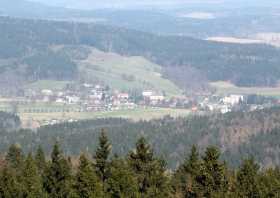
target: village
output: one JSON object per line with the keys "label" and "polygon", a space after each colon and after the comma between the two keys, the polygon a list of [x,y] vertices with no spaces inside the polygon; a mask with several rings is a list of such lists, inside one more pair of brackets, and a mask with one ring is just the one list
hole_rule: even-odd
{"label": "village", "polygon": [[[221,113],[223,114],[234,111],[251,111],[268,107],[279,104],[279,100],[272,98],[262,97],[255,95],[244,95],[238,94],[218,95],[214,94],[185,96],[172,97],[166,96],[163,92],[156,90],[141,90],[137,92],[129,92],[121,91],[97,84],[85,83],[73,86],[68,86],[62,90],[42,89],[37,90],[33,89],[26,89],[22,95],[11,99],[7,98],[1,100],[0,111],[29,114],[47,113],[51,115],[57,113],[65,114],[71,112],[83,113],[84,112],[90,113],[103,112],[116,112],[122,110],[133,110],[141,108],[155,108],[178,109],[187,109],[193,114]],[[46,119],[42,125],[46,125],[55,124],[66,121],[71,122],[76,121],[75,119],[61,120],[53,118],[56,116],[51,116],[50,119]]]}

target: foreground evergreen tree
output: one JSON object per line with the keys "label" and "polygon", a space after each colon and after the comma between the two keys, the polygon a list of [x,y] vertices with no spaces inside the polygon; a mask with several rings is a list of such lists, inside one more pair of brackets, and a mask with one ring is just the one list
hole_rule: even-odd
{"label": "foreground evergreen tree", "polygon": [[165,174],[165,162],[159,159],[155,158],[152,150],[147,143],[145,138],[140,138],[136,144],[136,150],[129,153],[128,160],[129,164],[132,169],[135,173],[137,178],[138,188],[139,194],[140,192],[141,197],[169,197],[170,189],[168,183],[168,179]]}
{"label": "foreground evergreen tree", "polygon": [[196,176],[196,182],[198,183],[199,187],[199,192],[202,196],[209,197],[225,197],[227,192],[228,192],[228,182],[226,176],[226,168],[225,164],[220,162],[220,160],[219,162],[220,154],[219,150],[215,147],[208,147],[206,150],[205,154],[202,159],[202,163],[200,167],[200,171],[198,176]]}
{"label": "foreground evergreen tree", "polygon": [[36,152],[35,157],[35,162],[39,171],[40,174],[43,175],[46,169],[47,165],[44,152],[41,146],[39,146]]}
{"label": "foreground evergreen tree", "polygon": [[70,197],[74,196],[72,187],[73,183],[71,173],[70,166],[67,161],[62,154],[59,148],[58,142],[53,146],[53,150],[51,156],[51,162],[48,168],[47,169],[44,183],[44,187],[50,197],[55,198],[59,198]]}
{"label": "foreground evergreen tree", "polygon": [[115,157],[110,164],[109,173],[109,177],[107,182],[108,188],[108,193],[109,197],[116,198],[124,198],[131,197],[135,198],[140,197],[140,194],[138,193],[138,189],[136,176],[128,165],[126,161],[122,159]]}
{"label": "foreground evergreen tree", "polygon": [[280,187],[279,189],[280,183],[280,171],[278,167],[274,169],[273,168],[269,168],[269,169],[259,174],[258,184],[260,191],[261,194],[260,197],[280,197]]}
{"label": "foreground evergreen tree", "polygon": [[108,160],[111,150],[111,146],[107,136],[104,129],[102,129],[101,134],[99,138],[99,145],[94,156],[96,172],[99,177],[104,184],[107,179],[108,169]]}
{"label": "foreground evergreen tree", "polygon": [[14,144],[10,146],[8,152],[6,156],[6,160],[12,168],[18,169],[22,168],[22,167],[24,160],[24,156],[22,151],[20,147],[20,145],[16,144]]}
{"label": "foreground evergreen tree", "polygon": [[[176,198],[261,198],[280,197],[280,172],[279,168],[273,168],[260,170],[258,164],[252,159],[244,160],[242,164],[238,170],[227,168],[226,164],[219,161],[220,153],[218,149],[214,147],[208,147],[202,157],[200,157],[196,147],[194,145],[189,156],[174,174],[167,174],[166,163],[155,156],[150,146],[144,138],[140,138],[137,142],[135,151],[130,152],[126,159],[115,157],[110,160],[108,158],[110,151],[110,144],[105,134],[100,136],[100,144],[96,154],[96,160],[98,168],[82,154],[80,157],[80,162],[77,167],[68,156],[68,161],[62,154],[57,143],[54,145],[50,161],[46,163],[42,149],[38,150],[34,159],[30,153],[24,160],[20,148],[11,146],[5,160],[0,161],[0,198],[42,198],[46,197],[57,198],[101,198],[167,198],[169,197]],[[44,170],[42,174],[38,169]],[[75,171],[75,177],[71,174]]]}
{"label": "foreground evergreen tree", "polygon": [[77,194],[79,197],[92,198],[98,198],[103,196],[103,191],[101,182],[98,178],[91,164],[84,155],[80,155],[80,163],[78,169],[78,171],[76,177],[76,182],[75,187]]}
{"label": "foreground evergreen tree", "polygon": [[23,197],[34,198],[40,197],[44,197],[45,195],[43,192],[43,187],[41,175],[40,176],[39,171],[33,158],[31,154],[29,154],[24,164],[24,167],[22,175],[23,184],[24,186]]}
{"label": "foreground evergreen tree", "polygon": [[0,181],[0,197],[7,198],[23,197],[23,190],[24,188],[22,184],[18,181],[16,172],[14,171],[16,170],[8,166],[6,166],[1,170]]}
{"label": "foreground evergreen tree", "polygon": [[253,158],[245,160],[244,160],[237,174],[237,186],[238,196],[247,198],[256,197],[260,197],[260,191],[258,183],[258,177],[259,165],[254,162]]}
{"label": "foreground evergreen tree", "polygon": [[196,179],[199,175],[200,168],[201,164],[201,161],[199,157],[199,153],[196,147],[197,146],[193,146],[191,150],[191,152],[189,156],[184,162],[178,169],[175,173],[174,175],[173,184],[173,188],[175,188],[175,192],[180,196],[185,197],[197,197],[198,195],[198,185],[196,181]]}

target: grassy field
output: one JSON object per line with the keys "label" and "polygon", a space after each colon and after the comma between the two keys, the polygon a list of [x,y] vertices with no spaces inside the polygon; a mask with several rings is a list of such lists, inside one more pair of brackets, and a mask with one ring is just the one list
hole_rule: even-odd
{"label": "grassy field", "polygon": [[[178,96],[182,96],[182,90],[171,81],[162,77],[162,69],[160,65],[155,64],[144,58],[135,56],[133,57],[127,57],[123,56],[113,53],[103,52],[93,48],[89,48],[90,52],[88,58],[81,60],[76,60],[79,70],[79,76],[85,80],[89,82],[100,82],[110,86],[111,88],[116,89],[123,91],[136,90],[144,90],[149,89],[165,93],[167,97]],[[43,89],[60,90],[62,89],[68,84],[72,82],[67,81],[41,80],[36,82],[25,85],[25,89],[30,89],[41,90]]]}
{"label": "grassy field", "polygon": [[255,39],[242,38],[230,37],[210,37],[205,40],[220,42],[226,43],[230,43],[247,44],[255,44],[264,43],[264,41]]}
{"label": "grassy field", "polygon": [[31,83],[26,85],[25,88],[30,89],[40,90],[45,89],[58,90],[62,90],[66,85],[70,83],[69,81],[62,81],[46,80],[39,80],[41,81],[37,81],[33,83]]}
{"label": "grassy field", "polygon": [[[19,113],[32,112],[38,113],[39,112],[51,112],[49,113],[68,111],[76,111],[74,110],[79,109],[79,105],[66,105],[54,103],[43,103],[36,102],[38,103],[23,104],[19,104],[15,106],[17,107],[16,108]],[[0,111],[12,111],[12,109],[16,107],[12,104],[13,103],[6,100],[1,101],[1,98],[0,100]]]}
{"label": "grassy field", "polygon": [[172,96],[181,95],[181,91],[175,84],[161,76],[161,66],[155,64],[142,57],[125,57],[112,53],[106,53],[93,49],[87,60],[81,61],[79,62],[81,73],[87,75],[91,79],[97,79],[104,82],[111,87],[121,90],[140,89],[151,89],[159,91],[164,91],[168,96]]}
{"label": "grassy field", "polygon": [[[103,118],[123,118],[130,119],[135,121],[142,120],[149,120],[163,117],[167,115],[174,117],[183,117],[188,116],[191,112],[187,109],[158,108],[148,107],[138,107],[134,109],[129,109],[109,111],[91,112],[79,112],[80,106],[78,105],[65,105],[53,103],[34,103],[32,104],[20,104],[16,105],[16,110],[18,115],[22,121],[23,127],[30,126],[30,122],[33,126],[33,128],[39,127],[41,125],[45,123],[45,121],[56,120],[67,121],[71,119],[76,120],[81,120]],[[15,108],[11,102],[0,98],[0,111],[12,112]]]}
{"label": "grassy field", "polygon": [[280,87],[271,88],[265,87],[238,87],[230,83],[222,81],[218,81],[220,82],[215,82],[211,83],[211,86],[215,88],[216,88],[218,94],[243,94],[245,95],[250,94],[254,94],[266,96],[280,97]]}
{"label": "grassy field", "polygon": [[130,119],[134,121],[143,120],[149,120],[163,117],[167,115],[174,117],[184,117],[190,115],[190,110],[184,109],[157,108],[136,108],[138,109],[130,110],[107,111],[101,112],[65,112],[43,113],[18,113],[21,119],[24,127],[31,120],[34,122],[38,122],[39,125],[43,123],[44,121],[53,119],[58,120],[67,120],[71,119],[78,120],[95,119],[100,118],[123,118]]}

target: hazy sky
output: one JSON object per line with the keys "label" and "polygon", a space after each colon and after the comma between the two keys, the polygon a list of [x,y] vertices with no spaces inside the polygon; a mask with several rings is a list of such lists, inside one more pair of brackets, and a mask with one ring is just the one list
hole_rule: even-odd
{"label": "hazy sky", "polygon": [[99,7],[133,7],[141,5],[147,6],[151,5],[152,6],[162,6],[179,5],[189,3],[220,3],[226,0],[29,0],[31,1],[35,1],[51,5],[67,7],[76,8],[87,8],[89,9]]}
{"label": "hazy sky", "polygon": [[280,0],[28,0],[33,1],[40,2],[46,4],[55,6],[59,6],[71,8],[85,9],[89,9],[109,7],[120,8],[128,7],[147,6],[162,7],[175,6],[179,6],[183,4],[193,4],[210,5],[214,4],[223,5],[233,5],[249,7],[254,6],[280,6]]}

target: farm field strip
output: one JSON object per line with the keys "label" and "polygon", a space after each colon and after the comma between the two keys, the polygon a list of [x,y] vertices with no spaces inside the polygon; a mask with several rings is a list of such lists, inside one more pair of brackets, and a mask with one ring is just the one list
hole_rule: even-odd
{"label": "farm field strip", "polygon": [[216,89],[217,94],[245,94],[243,95],[253,94],[267,96],[280,97],[280,87],[272,87],[274,88],[266,87],[239,87],[235,86],[232,84],[227,82],[220,81],[218,82],[214,82],[209,84]]}
{"label": "farm field strip", "polygon": [[21,119],[24,126],[30,121],[34,122],[38,122],[41,126],[45,121],[52,120],[68,121],[71,120],[85,120],[103,118],[119,118],[130,119],[134,121],[155,119],[165,117],[163,116],[180,117],[185,117],[190,115],[191,111],[187,109],[181,109],[161,108],[147,108],[140,108],[128,110],[103,111],[97,112],[58,112],[48,113],[44,112],[32,113],[20,113],[18,114]]}

